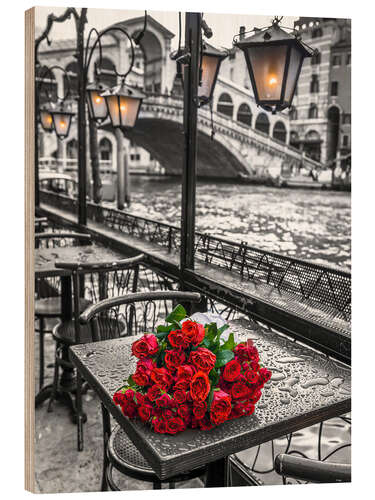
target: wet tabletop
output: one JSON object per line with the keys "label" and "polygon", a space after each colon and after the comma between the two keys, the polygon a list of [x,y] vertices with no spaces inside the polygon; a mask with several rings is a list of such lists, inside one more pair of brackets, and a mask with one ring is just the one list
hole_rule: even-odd
{"label": "wet tabletop", "polygon": [[60,261],[69,262],[86,263],[109,262],[113,260],[113,262],[124,259],[123,255],[108,248],[94,244],[90,245],[70,247],[46,248],[35,249],[35,274],[39,276],[45,276],[69,274],[69,271],[55,268],[55,262]]}
{"label": "wet tabletop", "polygon": [[327,357],[247,321],[230,322],[231,329],[235,334],[237,341],[252,339],[259,351],[261,362],[274,373],[266,387],[253,415],[229,421],[210,431],[188,430],[174,436],[157,434],[144,424],[135,420],[129,420],[112,401],[112,395],[135,368],[135,358],[130,356],[130,347],[135,338],[126,338],[87,344],[72,347],[72,359],[85,378],[120,425],[124,428],[131,439],[162,479],[232,454],[327,419],[350,411],[351,374],[348,367]]}

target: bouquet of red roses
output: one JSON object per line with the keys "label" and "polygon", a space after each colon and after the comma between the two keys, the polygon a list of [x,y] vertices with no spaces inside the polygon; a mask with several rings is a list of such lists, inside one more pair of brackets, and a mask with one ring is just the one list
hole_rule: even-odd
{"label": "bouquet of red roses", "polygon": [[132,355],[138,359],[135,372],[130,376],[123,387],[114,394],[113,400],[129,418],[139,418],[144,422],[150,424],[155,432],[175,434],[188,428],[198,428],[202,430],[208,430],[228,420],[252,414],[261,395],[261,390],[271,376],[271,372],[260,364],[258,351],[251,340],[236,344],[232,332],[225,341],[220,337],[228,327],[227,324],[218,329],[216,323],[203,325],[189,319],[183,306],[178,305],[166,319],[166,325],[159,325],[156,333],[146,333],[132,344]]}

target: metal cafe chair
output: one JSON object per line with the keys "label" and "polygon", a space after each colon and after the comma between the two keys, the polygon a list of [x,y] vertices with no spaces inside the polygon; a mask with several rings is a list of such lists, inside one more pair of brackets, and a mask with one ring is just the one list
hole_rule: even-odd
{"label": "metal cafe chair", "polygon": [[[201,302],[201,294],[191,292],[169,291],[155,291],[144,293],[137,293],[104,300],[86,309],[80,316],[80,321],[82,325],[91,327],[93,341],[108,339],[108,320],[116,320],[110,333],[110,338],[114,338],[146,332],[154,331],[158,323],[162,323],[167,315],[176,303]],[[102,414],[104,449],[102,480],[101,487],[102,491],[121,491],[113,478],[113,469],[131,478],[153,483],[153,489],[161,489],[162,483],[169,483],[170,488],[175,488],[175,483],[193,479],[204,475],[206,471],[205,467],[198,468],[168,479],[164,481],[160,480],[148,463],[131,441],[123,429],[117,425],[111,430],[110,414],[102,403]]]}
{"label": "metal cafe chair", "polygon": [[[64,355],[70,346],[81,343],[93,342],[93,338],[90,327],[79,325],[79,314],[82,310],[79,306],[83,299],[87,304],[94,304],[106,298],[110,298],[137,291],[139,265],[145,256],[141,254],[137,256],[120,260],[116,262],[98,262],[94,264],[86,263],[56,262],[56,267],[70,271],[73,284],[73,317],[59,322],[54,328],[52,333],[57,345],[55,357],[55,366],[52,392],[49,403],[49,411],[51,411],[53,402],[59,390],[59,367],[73,371],[73,367],[68,356]],[[75,401],[74,416],[78,429],[77,443],[79,452],[83,450],[83,427],[86,417],[82,409],[82,379],[77,373],[75,392]],[[110,317],[107,322],[103,325],[102,338],[112,338],[114,327],[120,327]]]}
{"label": "metal cafe chair", "polygon": [[[39,327],[34,330],[39,333],[39,384],[41,389],[44,384],[44,337],[45,333],[52,333],[52,328],[61,316],[61,286],[60,277],[45,277],[36,279],[35,288],[36,295],[34,313],[35,317],[39,324]],[[35,234],[35,248],[54,248],[70,246],[77,246],[83,243],[87,244],[91,242],[91,236],[87,234],[68,232],[43,232]],[[90,303],[83,299],[80,302],[80,311],[84,310]]]}
{"label": "metal cafe chair", "polygon": [[283,483],[286,484],[286,477],[290,477],[299,481],[303,481],[317,483],[326,483],[347,482],[351,482],[351,465],[347,464],[330,463],[319,460],[314,460],[288,454],[279,454],[275,460],[275,469],[277,473],[283,477]]}

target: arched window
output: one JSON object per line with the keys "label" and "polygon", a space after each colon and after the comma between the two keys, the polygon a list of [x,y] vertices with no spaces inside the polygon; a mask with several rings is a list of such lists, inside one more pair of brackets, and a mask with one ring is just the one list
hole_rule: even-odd
{"label": "arched window", "polygon": [[318,108],[316,104],[315,103],[311,103],[309,109],[308,113],[308,117],[309,119],[313,119],[318,118]]}
{"label": "arched window", "polygon": [[233,103],[232,99],[229,94],[225,93],[224,93],[220,95],[219,100],[217,106],[217,111],[231,118],[233,117]]}
{"label": "arched window", "polygon": [[99,143],[99,151],[100,161],[109,161],[109,163],[112,159],[112,145],[108,138],[102,138]]}
{"label": "arched window", "polygon": [[[70,97],[76,97],[78,92],[78,65],[76,61],[72,61],[67,65],[65,69],[68,74],[70,87]],[[64,75],[64,94],[67,92],[68,86],[67,78],[65,74]]]}
{"label": "arched window", "polygon": [[66,151],[68,160],[69,159],[77,159],[78,157],[78,143],[76,139],[74,138],[67,143]]}
{"label": "arched window", "polygon": [[117,77],[115,73],[115,66],[113,62],[108,58],[102,58],[102,63],[100,67],[100,82],[106,87],[112,87],[116,85],[117,83]]}
{"label": "arched window", "polygon": [[255,129],[260,131],[268,135],[269,133],[270,123],[268,118],[266,114],[265,113],[261,113],[257,116],[255,124]]}
{"label": "arched window", "polygon": [[239,108],[237,114],[237,121],[238,121],[249,126],[251,126],[252,120],[252,113],[250,107],[246,103],[242,103]]}
{"label": "arched window", "polygon": [[293,120],[297,120],[298,118],[298,112],[296,108],[297,107],[292,106],[290,109],[289,116],[290,114],[290,119]]}
{"label": "arched window", "polygon": [[286,128],[283,122],[281,121],[277,121],[274,126],[273,129],[273,138],[285,143],[287,134]]}

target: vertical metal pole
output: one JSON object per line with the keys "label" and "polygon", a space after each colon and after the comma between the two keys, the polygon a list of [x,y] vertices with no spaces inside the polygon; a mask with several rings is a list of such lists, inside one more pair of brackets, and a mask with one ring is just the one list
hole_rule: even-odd
{"label": "vertical metal pole", "polygon": [[194,269],[195,214],[196,172],[197,136],[197,98],[199,74],[198,75],[199,65],[200,44],[201,36],[201,14],[187,12],[185,18],[185,44],[191,55],[190,64],[185,67],[184,80],[184,115],[183,119],[184,133],[184,154],[182,174],[182,201],[181,224],[181,243],[180,266],[181,272],[187,268]]}
{"label": "vertical metal pole", "polygon": [[124,164],[124,141],[123,132],[119,128],[115,128],[115,132],[117,148],[117,207],[120,211],[124,209],[125,199],[125,180],[124,173],[125,175]]}
{"label": "vertical metal pole", "polygon": [[77,62],[79,70],[78,73],[78,119],[77,123],[78,133],[78,223],[83,225],[87,225],[86,195],[87,191],[86,143],[86,111],[85,107],[86,91],[86,81],[84,67],[84,30],[87,19],[86,17],[87,9],[82,7],[80,16],[76,19],[77,39]]}
{"label": "vertical metal pole", "polygon": [[[38,124],[39,95],[38,89],[39,83],[36,79],[36,75],[34,75],[34,164],[35,202],[35,208],[39,208],[40,204],[39,187],[39,147]],[[37,44],[35,47],[34,63],[34,67],[36,68],[37,60]]]}

